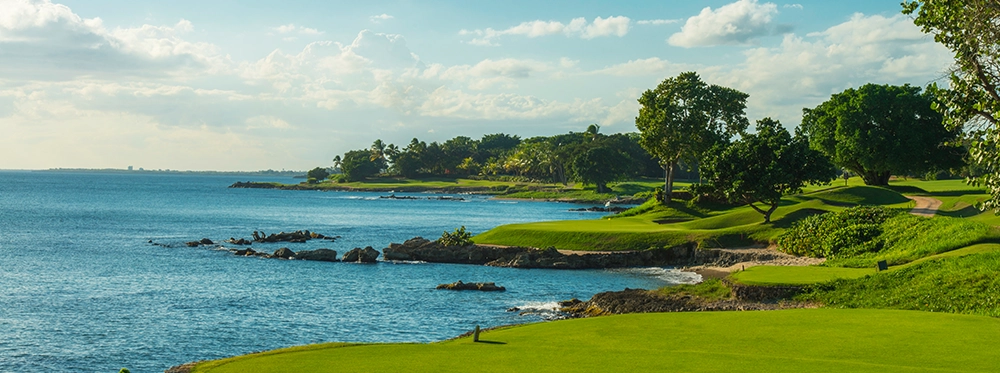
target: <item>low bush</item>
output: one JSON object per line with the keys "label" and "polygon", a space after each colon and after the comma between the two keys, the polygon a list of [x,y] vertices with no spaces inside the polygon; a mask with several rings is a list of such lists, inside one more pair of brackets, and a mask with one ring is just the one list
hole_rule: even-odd
{"label": "low bush", "polygon": [[833,258],[841,256],[853,256],[861,253],[879,251],[883,245],[877,240],[881,233],[881,225],[891,217],[900,215],[902,211],[876,206],[862,206],[846,209],[839,212],[809,216],[793,224],[791,228],[779,236],[777,240],[778,249],[792,255]]}
{"label": "low bush", "polygon": [[696,296],[704,299],[708,301],[713,301],[731,298],[731,290],[720,279],[707,279],[700,283],[691,285],[687,284],[683,284],[665,287],[659,289],[660,294],[668,296]]}
{"label": "low bush", "polygon": [[445,246],[466,246],[474,243],[471,239],[471,233],[467,232],[465,227],[462,226],[451,233],[444,231],[438,242]]}

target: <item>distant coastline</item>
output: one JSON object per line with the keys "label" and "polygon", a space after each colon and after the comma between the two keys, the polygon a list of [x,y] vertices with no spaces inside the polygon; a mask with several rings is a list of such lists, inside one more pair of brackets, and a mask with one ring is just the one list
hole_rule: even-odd
{"label": "distant coastline", "polygon": [[236,171],[200,171],[163,169],[147,170],[142,168],[133,170],[126,169],[106,168],[101,169],[81,168],[53,168],[45,170],[16,170],[19,171],[42,172],[63,172],[86,173],[112,173],[135,174],[177,174],[200,175],[239,176],[265,176],[280,177],[305,178],[306,171],[284,170]]}

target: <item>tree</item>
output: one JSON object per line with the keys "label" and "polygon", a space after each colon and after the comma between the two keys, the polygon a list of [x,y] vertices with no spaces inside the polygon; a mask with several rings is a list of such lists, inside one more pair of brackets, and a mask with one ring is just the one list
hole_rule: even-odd
{"label": "tree", "polygon": [[317,167],[307,172],[307,180],[319,182],[327,178],[329,175],[327,168]]}
{"label": "tree", "polygon": [[[748,134],[729,145],[718,145],[709,152],[701,169],[705,176],[711,183],[715,191],[725,200],[731,203],[745,203],[764,216],[764,223],[769,223],[772,214],[778,206],[783,195],[799,192],[806,183],[827,183],[836,177],[836,169],[825,156],[809,147],[808,139],[799,133],[793,137],[777,121],[766,118],[757,122],[755,134]],[[758,207],[755,203],[762,203],[764,208]]]}
{"label": "tree", "polygon": [[613,181],[618,180],[625,176],[628,172],[630,163],[627,157],[618,151],[609,147],[601,146],[597,146],[589,149],[577,155],[573,160],[573,169],[577,176],[582,182],[595,184],[598,193],[609,193],[607,183]]}
{"label": "tree", "polygon": [[733,89],[704,83],[695,72],[686,72],[675,77],[666,79],[654,89],[645,91],[639,99],[640,111],[635,123],[641,134],[640,145],[659,160],[664,170],[664,202],[670,202],[676,164],[682,159],[697,161],[716,143],[728,141],[734,134],[742,134],[748,125],[745,113],[747,94]]}
{"label": "tree", "polygon": [[963,148],[948,144],[956,139],[960,132],[948,129],[942,124],[942,115],[932,109],[933,95],[927,92],[921,93],[921,87],[867,84],[857,89],[848,89],[840,93],[832,95],[831,99],[812,109],[803,109],[802,130],[810,139],[812,147],[826,155],[837,165],[860,175],[867,185],[887,185],[891,175],[922,174],[928,171],[947,169],[961,166]]}
{"label": "tree", "polygon": [[359,181],[371,176],[378,174],[380,170],[379,166],[376,162],[372,161],[370,148],[363,150],[355,150],[347,152],[341,160],[341,169],[347,181]]}
{"label": "tree", "polygon": [[993,197],[980,207],[994,209],[1000,214],[1000,139],[1000,65],[1000,5],[994,0],[972,0],[952,1],[904,1],[903,14],[916,15],[913,22],[926,33],[934,33],[934,39],[948,48],[955,54],[955,65],[950,75],[950,87],[946,90],[932,86],[931,90],[936,94],[941,104],[935,107],[943,114],[948,126],[955,129],[965,127],[972,130],[970,137],[974,140],[970,148],[971,161],[983,171],[981,175],[970,180],[985,186]]}
{"label": "tree", "polygon": [[513,135],[513,136],[501,133],[484,135],[478,144],[477,148],[478,162],[482,163],[491,158],[500,158],[520,144],[521,140],[519,136]]}

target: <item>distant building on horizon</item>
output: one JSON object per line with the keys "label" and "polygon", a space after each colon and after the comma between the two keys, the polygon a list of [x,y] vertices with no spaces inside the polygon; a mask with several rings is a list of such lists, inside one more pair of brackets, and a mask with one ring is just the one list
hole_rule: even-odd
{"label": "distant building on horizon", "polygon": [[127,167],[128,172],[129,171],[133,171],[133,165],[132,167],[131,165]]}

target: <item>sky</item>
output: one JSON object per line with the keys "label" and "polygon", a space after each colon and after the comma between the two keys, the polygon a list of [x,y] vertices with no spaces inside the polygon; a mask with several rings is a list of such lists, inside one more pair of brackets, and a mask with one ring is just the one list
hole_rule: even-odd
{"label": "sky", "polygon": [[427,142],[502,132],[527,137],[584,131],[589,124],[599,124],[603,133],[634,132],[640,93],[681,72],[696,71],[705,82],[748,92],[747,114],[751,122],[768,116],[780,120],[789,130],[800,124],[802,109],[817,106],[833,94],[869,83],[923,86],[944,80],[952,55],[901,14],[899,0],[769,2],[756,0],[722,1],[274,1],[0,0],[0,169],[127,168],[190,170],[302,170],[331,165],[333,156],[368,147],[376,138],[402,147],[415,137]]}

